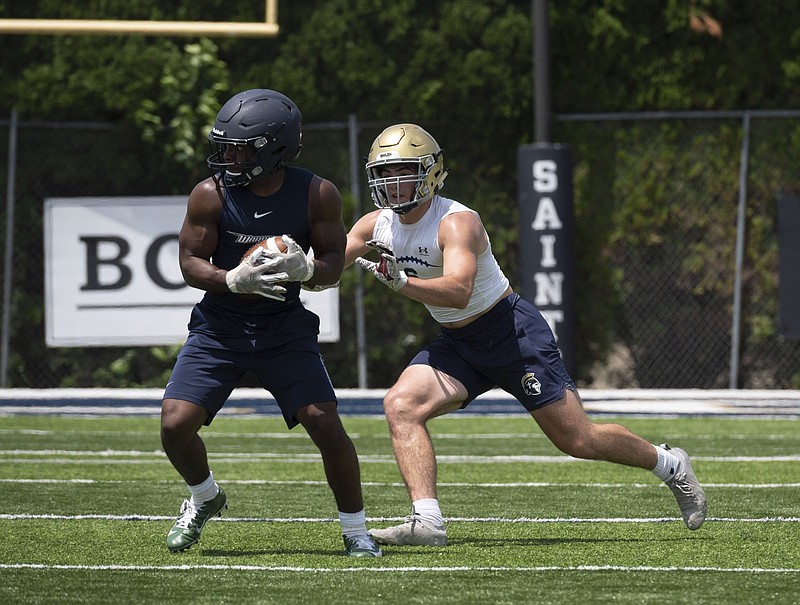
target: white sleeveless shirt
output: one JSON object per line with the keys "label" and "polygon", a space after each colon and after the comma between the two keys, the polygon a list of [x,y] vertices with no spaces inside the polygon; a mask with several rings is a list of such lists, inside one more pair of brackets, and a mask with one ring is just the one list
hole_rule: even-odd
{"label": "white sleeveless shirt", "polygon": [[[443,276],[443,254],[438,241],[438,226],[444,217],[457,212],[470,212],[478,216],[477,212],[456,201],[436,195],[424,216],[414,224],[403,224],[392,210],[384,209],[378,214],[372,237],[385,243],[392,249],[400,267],[407,275],[425,279]],[[490,240],[486,249],[477,259],[477,273],[472,294],[467,307],[462,309],[424,304],[434,319],[440,323],[457,322],[476,315],[488,309],[508,289],[509,283],[493,255]]]}

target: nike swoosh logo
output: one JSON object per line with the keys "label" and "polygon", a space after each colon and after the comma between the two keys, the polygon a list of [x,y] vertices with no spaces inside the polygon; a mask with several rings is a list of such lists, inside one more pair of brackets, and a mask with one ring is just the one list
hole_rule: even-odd
{"label": "nike swoosh logo", "polygon": [[255,212],[254,214],[254,218],[257,219],[264,217],[270,214],[275,211],[267,211],[269,212],[261,213]]}

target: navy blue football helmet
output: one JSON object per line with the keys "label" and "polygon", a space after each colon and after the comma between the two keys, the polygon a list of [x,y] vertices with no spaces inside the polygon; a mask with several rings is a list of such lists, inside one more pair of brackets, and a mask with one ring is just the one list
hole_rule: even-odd
{"label": "navy blue football helmet", "polygon": [[287,162],[297,158],[302,148],[302,119],[301,112],[292,100],[278,92],[266,89],[254,89],[238,93],[222,106],[217,116],[214,126],[208,136],[211,152],[207,160],[209,168],[228,186],[246,186],[254,179],[279,170]]}

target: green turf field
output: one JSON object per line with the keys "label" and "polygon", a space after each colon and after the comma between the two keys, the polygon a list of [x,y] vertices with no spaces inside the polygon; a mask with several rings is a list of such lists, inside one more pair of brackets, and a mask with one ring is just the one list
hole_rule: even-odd
{"label": "green turf field", "polygon": [[[430,424],[439,456],[440,497],[451,543],[450,547],[385,547],[382,559],[351,559],[344,556],[336,512],[316,450],[301,429],[288,432],[279,418],[220,416],[204,433],[215,477],[228,493],[229,510],[206,526],[201,542],[186,553],[170,554],[163,543],[187,491],[160,448],[157,417],[95,418],[21,415],[0,418],[0,603],[233,603],[390,603],[459,604],[554,603],[576,605],[600,603],[719,604],[800,602],[800,420],[710,417],[616,419],[644,437],[687,449],[709,499],[709,520],[695,533],[684,528],[671,492],[648,472],[604,463],[577,461],[559,454],[528,417],[449,416]],[[408,513],[409,505],[391,451],[385,424],[381,417],[344,418],[360,456],[370,527],[391,525]]]}

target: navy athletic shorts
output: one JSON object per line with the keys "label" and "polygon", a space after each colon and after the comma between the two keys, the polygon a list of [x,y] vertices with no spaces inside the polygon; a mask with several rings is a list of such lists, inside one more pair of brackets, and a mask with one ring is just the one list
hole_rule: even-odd
{"label": "navy athletic shorts", "polygon": [[516,397],[527,411],[532,411],[561,399],[565,388],[574,390],[575,386],[564,365],[549,325],[535,307],[514,293],[499,302],[488,312],[463,328],[455,329],[442,328],[439,337],[415,356],[408,365],[422,364],[430,366],[458,380],[467,388],[468,396],[461,408],[466,406],[479,395],[497,386]]}
{"label": "navy athletic shorts", "polygon": [[165,389],[164,398],[189,401],[206,409],[209,413],[206,425],[210,424],[246,371],[252,372],[275,399],[289,428],[297,426],[296,411],[311,404],[337,400],[318,345],[319,318],[299,303],[275,314],[245,318],[224,313],[212,305],[201,303],[194,307],[189,324],[189,335],[178,356],[170,378]]}

